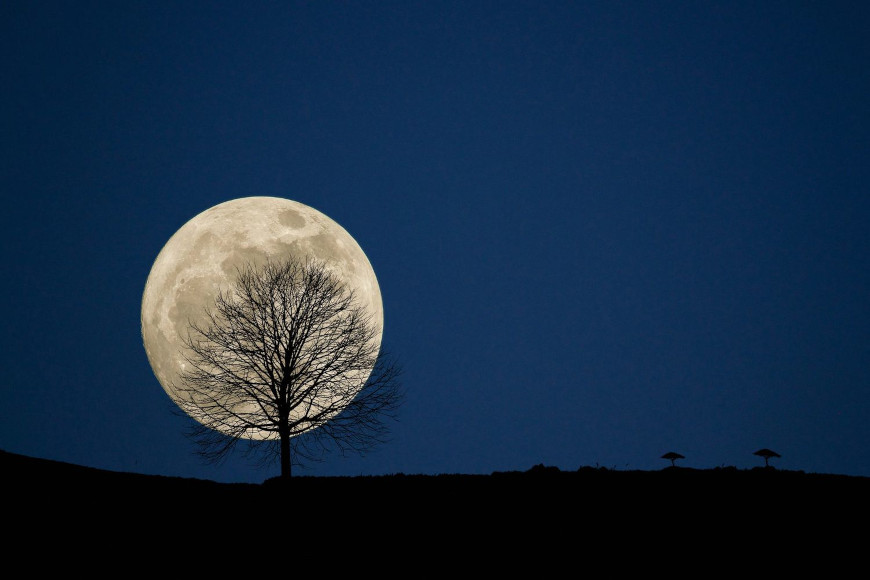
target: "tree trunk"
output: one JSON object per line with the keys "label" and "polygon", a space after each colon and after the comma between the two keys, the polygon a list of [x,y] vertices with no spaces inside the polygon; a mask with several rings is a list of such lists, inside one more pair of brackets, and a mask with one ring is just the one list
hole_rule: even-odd
{"label": "tree trunk", "polygon": [[286,423],[286,419],[280,419],[281,423],[279,426],[281,478],[285,480],[289,480],[291,476],[291,455],[290,446],[289,427]]}

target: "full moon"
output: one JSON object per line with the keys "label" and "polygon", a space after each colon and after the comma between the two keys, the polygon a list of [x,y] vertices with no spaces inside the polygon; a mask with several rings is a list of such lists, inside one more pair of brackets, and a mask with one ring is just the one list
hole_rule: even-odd
{"label": "full moon", "polygon": [[260,265],[268,259],[277,260],[293,257],[303,260],[310,257],[319,260],[354,293],[359,305],[366,309],[378,331],[377,340],[380,347],[383,325],[383,310],[380,289],[371,264],[359,245],[344,228],[321,212],[296,201],[272,197],[246,197],[225,202],[206,210],[189,220],[169,239],[156,258],[146,282],[141,306],[141,329],[144,345],[152,370],[169,397],[177,404],[182,400],[175,387],[185,369],[185,342],[190,324],[204,324],[205,308],[212,306],[218,293],[231,288],[239,268],[246,264]]}

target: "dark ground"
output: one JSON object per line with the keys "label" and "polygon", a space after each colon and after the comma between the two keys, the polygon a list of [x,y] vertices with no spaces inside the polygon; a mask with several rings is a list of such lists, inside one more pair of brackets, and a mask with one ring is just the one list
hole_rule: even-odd
{"label": "dark ground", "polygon": [[799,558],[843,564],[852,556],[863,555],[870,502],[870,478],[759,468],[747,470],[726,467],[704,470],[668,466],[659,471],[623,471],[583,466],[574,472],[539,465],[522,472],[496,472],[489,475],[389,475],[373,477],[326,477],[294,476],[287,484],[274,478],[261,484],[227,484],[204,480],[114,472],[0,452],[0,462],[7,500],[4,527],[16,530],[19,538],[52,536],[128,550],[146,545],[176,548],[179,542],[212,548],[281,533],[293,544],[286,550],[332,550],[336,542],[364,552],[398,549],[422,557],[452,558],[459,552],[475,558],[520,558],[528,567],[530,558],[560,559],[607,558],[610,566],[636,568],[643,562],[655,567],[688,553],[722,559],[728,567],[746,559],[762,566],[798,566]]}
{"label": "dark ground", "polygon": [[83,520],[120,529],[151,523],[178,526],[215,521],[228,528],[233,524],[254,528],[280,517],[293,529],[339,526],[343,522],[369,529],[424,530],[445,527],[454,535],[474,534],[473,530],[502,534],[546,534],[555,529],[637,530],[664,525],[676,534],[725,534],[736,525],[744,536],[806,533],[814,536],[824,530],[844,530],[854,524],[865,530],[870,500],[870,478],[762,468],[743,470],[727,467],[704,470],[669,466],[658,471],[624,471],[584,466],[572,472],[537,464],[526,471],[496,472],[489,475],[389,475],[373,477],[326,477],[294,476],[287,484],[273,478],[261,484],[227,484],[214,481],[114,472],[0,452],[4,488],[12,509],[6,517],[27,526],[35,520],[56,525]]}
{"label": "dark ground", "polygon": [[287,483],[272,479],[260,484],[223,484],[214,481],[114,472],[0,452],[6,504],[2,520],[7,561],[23,558],[30,563],[91,574],[124,572],[233,575],[253,565],[278,573],[297,562],[302,572],[318,573],[324,562],[334,575],[373,568],[374,573],[413,577],[438,574],[534,576],[604,574],[633,575],[665,572],[670,577],[725,577],[748,572],[779,577],[810,572],[838,577],[866,564],[866,535],[870,478],[759,468],[744,470],[729,467],[705,470],[669,466],[658,471],[622,471],[584,466],[573,472],[537,464],[526,471],[498,472],[487,475],[389,475],[374,477],[294,477]]}

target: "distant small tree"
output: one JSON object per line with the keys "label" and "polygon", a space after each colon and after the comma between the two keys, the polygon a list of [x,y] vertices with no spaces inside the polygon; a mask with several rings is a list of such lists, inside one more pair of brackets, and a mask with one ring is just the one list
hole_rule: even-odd
{"label": "distant small tree", "polygon": [[773,457],[778,458],[782,456],[776,452],[766,448],[762,448],[752,454],[759,456],[764,458],[765,462],[765,467],[769,467],[769,459]]}
{"label": "distant small tree", "polygon": [[684,456],[678,453],[674,452],[669,452],[660,457],[661,458],[670,460],[673,468],[675,465],[675,460],[684,458]]}
{"label": "distant small tree", "polygon": [[351,291],[319,261],[290,259],[257,267],[250,264],[240,269],[233,288],[216,296],[213,308],[207,310],[204,324],[191,324],[187,341],[187,367],[177,388],[184,401],[178,405],[196,421],[188,434],[199,444],[199,455],[209,462],[220,462],[242,439],[249,442],[248,453],[260,454],[264,462],[279,461],[282,480],[290,477],[292,464],[301,464],[299,458],[314,460],[330,449],[363,453],[383,440],[387,430],[383,418],[393,418],[402,397],[398,382],[399,366],[380,350],[379,330]]}

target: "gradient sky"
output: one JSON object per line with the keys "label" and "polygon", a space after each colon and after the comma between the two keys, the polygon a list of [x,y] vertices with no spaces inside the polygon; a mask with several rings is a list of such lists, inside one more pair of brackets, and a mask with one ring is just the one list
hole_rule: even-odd
{"label": "gradient sky", "polygon": [[0,3],[0,186],[3,254],[0,449],[111,470],[256,483],[279,472],[254,466],[238,454],[221,466],[202,464],[147,361],[139,326],[142,292],[153,261],[170,236],[194,215],[229,199],[260,194],[295,199],[332,217],[358,240],[378,275],[385,306],[385,342],[404,367],[406,398],[390,442],[363,458],[334,456],[295,474],[488,473],[551,465],[570,471],[586,465],[651,470],[666,468],[665,451],[680,452],[685,467],[762,466],[754,451],[765,446],[783,455],[772,464],[785,469],[870,476],[870,4],[863,2],[82,2]]}

